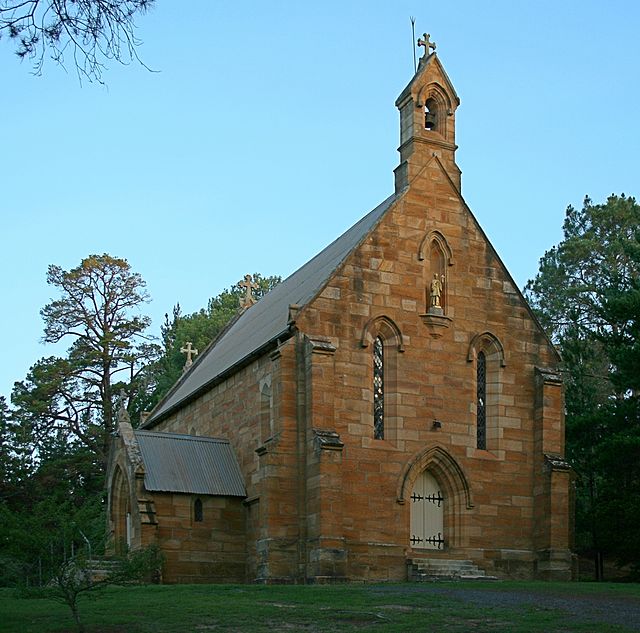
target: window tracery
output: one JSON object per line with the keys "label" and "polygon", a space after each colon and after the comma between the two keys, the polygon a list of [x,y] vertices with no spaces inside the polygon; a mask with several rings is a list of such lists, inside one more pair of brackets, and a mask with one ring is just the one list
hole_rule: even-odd
{"label": "window tracery", "polygon": [[476,406],[477,448],[485,451],[487,447],[487,435],[486,431],[487,421],[486,415],[487,411],[487,388],[486,381],[487,377],[486,370],[486,357],[484,352],[480,351],[477,356],[476,369]]}
{"label": "window tracery", "polygon": [[373,394],[374,422],[374,439],[384,439],[384,347],[382,339],[379,335],[374,341],[373,350]]}
{"label": "window tracery", "polygon": [[487,450],[497,455],[501,455],[503,450],[502,443],[503,430],[500,421],[499,395],[502,393],[503,369],[506,365],[505,360],[504,349],[498,338],[490,332],[484,332],[473,337],[468,351],[468,361],[473,363],[474,371],[474,390],[473,401],[475,412],[475,424],[476,446],[478,450]]}

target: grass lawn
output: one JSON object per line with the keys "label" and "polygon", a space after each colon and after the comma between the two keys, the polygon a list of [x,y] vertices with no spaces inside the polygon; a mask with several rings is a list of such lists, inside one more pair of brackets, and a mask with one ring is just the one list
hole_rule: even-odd
{"label": "grass lawn", "polygon": [[[80,611],[88,633],[251,632],[301,631],[309,633],[343,631],[374,631],[379,633],[428,632],[580,633],[640,631],[640,585],[560,583],[492,583],[383,584],[369,585],[307,586],[201,585],[112,587],[80,599]],[[25,598],[13,590],[3,588],[0,592],[0,633],[60,633],[75,631],[68,607],[49,598]]]}

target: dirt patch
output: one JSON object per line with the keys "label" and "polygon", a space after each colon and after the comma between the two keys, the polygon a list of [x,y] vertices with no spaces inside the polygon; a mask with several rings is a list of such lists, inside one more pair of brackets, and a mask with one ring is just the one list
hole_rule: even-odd
{"label": "dirt patch", "polygon": [[505,608],[532,608],[538,610],[553,610],[564,613],[578,621],[613,624],[625,627],[630,631],[640,631],[640,598],[633,596],[621,596],[611,597],[604,594],[584,595],[574,595],[565,590],[557,593],[546,591],[507,589],[477,589],[465,587],[443,586],[425,584],[382,587],[377,590],[380,594],[385,595],[401,593],[405,595],[409,593],[439,595],[477,606]]}

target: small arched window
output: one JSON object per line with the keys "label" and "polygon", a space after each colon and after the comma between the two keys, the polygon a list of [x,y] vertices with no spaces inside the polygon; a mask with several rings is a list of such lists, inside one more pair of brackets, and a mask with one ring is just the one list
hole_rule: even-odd
{"label": "small arched window", "polygon": [[203,522],[203,504],[200,498],[196,498],[194,502],[194,522]]}
{"label": "small arched window", "polygon": [[261,440],[263,444],[273,436],[273,430],[272,411],[273,403],[271,386],[266,383],[262,385],[260,393],[260,414]]}
{"label": "small arched window", "polygon": [[476,403],[477,417],[477,449],[486,450],[487,446],[487,435],[486,431],[487,415],[487,378],[486,357],[484,351],[480,351],[477,355],[476,372],[476,391],[477,399]]}
{"label": "small arched window", "polygon": [[382,338],[379,335],[375,340],[373,346],[373,385],[374,425],[374,439],[384,439],[384,347]]}

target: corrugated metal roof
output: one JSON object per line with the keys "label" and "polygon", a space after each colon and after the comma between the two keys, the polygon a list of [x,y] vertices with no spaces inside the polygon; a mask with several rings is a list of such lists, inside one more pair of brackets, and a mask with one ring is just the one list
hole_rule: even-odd
{"label": "corrugated metal roof", "polygon": [[369,233],[396,199],[396,193],[387,199],[307,263],[268,293],[249,309],[244,312],[197,361],[152,412],[144,426],[149,426],[195,394],[221,374],[242,361],[264,345],[284,335],[288,330],[289,305],[296,304],[302,307],[312,300],[344,260]]}
{"label": "corrugated metal roof", "polygon": [[145,487],[151,491],[157,491],[245,497],[246,493],[243,477],[233,451],[228,440],[195,436],[135,430],[135,434],[140,450],[145,468]]}

